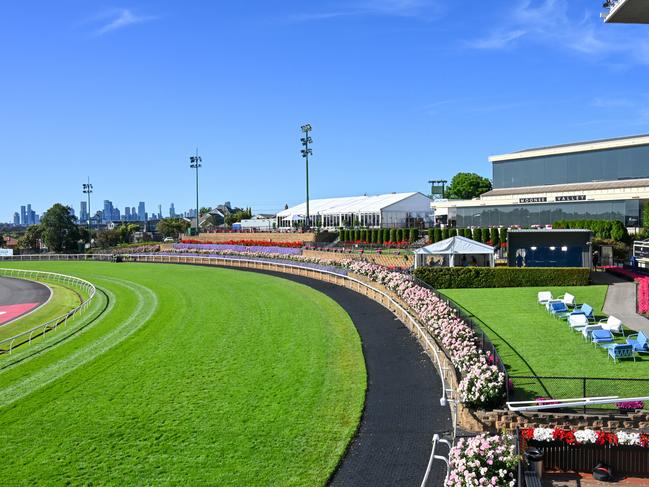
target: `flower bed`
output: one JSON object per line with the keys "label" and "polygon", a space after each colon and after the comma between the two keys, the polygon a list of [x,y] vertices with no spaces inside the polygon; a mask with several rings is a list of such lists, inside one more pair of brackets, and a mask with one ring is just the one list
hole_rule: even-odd
{"label": "flower bed", "polygon": [[445,482],[445,487],[477,487],[481,486],[512,487],[516,485],[515,472],[519,461],[513,437],[507,436],[493,436],[482,435],[468,439],[462,437],[451,450],[450,457],[450,473]]}
{"label": "flower bed", "polygon": [[352,271],[383,285],[397,294],[415,312],[422,323],[447,351],[454,365],[463,376],[459,386],[460,401],[470,408],[489,408],[499,405],[504,399],[505,376],[493,363],[493,357],[479,348],[477,335],[474,330],[457,315],[456,311],[432,291],[415,283],[411,277],[403,273],[390,271],[378,265],[360,261],[350,261],[345,264]]}
{"label": "flower bed", "polygon": [[634,432],[620,431],[616,433],[612,433],[590,429],[578,430],[574,430],[559,428],[526,428],[521,430],[521,435],[523,439],[537,443],[549,443],[556,442],[568,445],[596,445],[603,446],[607,445],[614,446],[624,445],[631,446],[638,446],[644,448],[649,448],[649,435],[638,432]]}
{"label": "flower bed", "polygon": [[210,244],[182,243],[174,244],[173,249],[178,250],[207,251],[214,251],[218,252],[222,251],[247,252],[252,252],[281,255],[299,255],[301,252],[301,248],[290,247],[271,245],[255,245],[227,244]]}
{"label": "flower bed", "polygon": [[219,245],[228,245],[254,247],[272,247],[295,248],[302,248],[305,242],[297,241],[279,242],[247,239],[239,240],[230,240],[218,242],[214,242],[202,240],[190,239],[184,239],[179,243],[184,244]]}
{"label": "flower bed", "polygon": [[631,270],[617,267],[607,267],[606,269],[608,272],[632,279],[638,283],[637,294],[637,312],[641,314],[649,314],[649,276],[643,275],[635,272]]}

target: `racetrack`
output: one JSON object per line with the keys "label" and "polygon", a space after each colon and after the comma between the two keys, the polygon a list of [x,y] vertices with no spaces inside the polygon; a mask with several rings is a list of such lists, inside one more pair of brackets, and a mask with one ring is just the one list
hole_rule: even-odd
{"label": "racetrack", "polygon": [[51,290],[45,285],[37,282],[12,278],[0,277],[0,325],[3,325],[18,318],[23,315],[28,313],[47,302],[51,295]]}

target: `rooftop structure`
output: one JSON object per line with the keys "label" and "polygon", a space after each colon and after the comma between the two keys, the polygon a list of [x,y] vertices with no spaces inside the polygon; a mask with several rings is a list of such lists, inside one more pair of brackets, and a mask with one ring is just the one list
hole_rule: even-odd
{"label": "rooftop structure", "polygon": [[649,24],[649,0],[608,0],[604,2],[604,7],[608,11],[602,15],[606,23],[646,24]]}

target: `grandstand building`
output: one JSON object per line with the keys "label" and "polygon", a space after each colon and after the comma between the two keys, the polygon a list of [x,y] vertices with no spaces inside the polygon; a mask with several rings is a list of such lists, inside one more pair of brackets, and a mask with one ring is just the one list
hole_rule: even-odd
{"label": "grandstand building", "polygon": [[[434,221],[430,198],[418,192],[411,193],[397,193],[369,196],[359,196],[309,200],[309,208],[311,226],[331,229],[356,226],[374,228],[388,228],[415,227],[424,228],[431,225]],[[306,218],[306,203],[301,204],[284,210],[275,215],[277,228],[289,228],[303,225]]]}
{"label": "grandstand building", "polygon": [[474,200],[440,200],[432,203],[440,222],[463,228],[470,227],[519,226],[526,227],[551,225],[558,220],[598,219],[603,220],[621,220],[628,228],[641,227],[643,205],[649,198],[649,135],[602,140],[526,150],[509,154],[490,157],[493,174],[493,189]]}

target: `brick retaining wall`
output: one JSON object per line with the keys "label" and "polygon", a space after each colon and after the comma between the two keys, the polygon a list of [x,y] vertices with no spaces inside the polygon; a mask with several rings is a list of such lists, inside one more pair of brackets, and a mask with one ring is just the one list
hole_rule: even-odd
{"label": "brick retaining wall", "polygon": [[197,236],[183,236],[180,238],[218,243],[233,240],[250,240],[270,242],[315,242],[315,233],[291,233],[269,232],[249,233],[241,232],[233,232],[231,233],[202,233]]}

